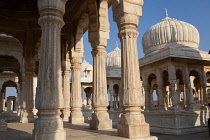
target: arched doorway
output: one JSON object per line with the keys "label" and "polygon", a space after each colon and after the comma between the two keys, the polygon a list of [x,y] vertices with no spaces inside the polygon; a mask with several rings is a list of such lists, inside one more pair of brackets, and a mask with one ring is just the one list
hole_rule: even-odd
{"label": "arched doorway", "polygon": [[158,86],[157,83],[157,79],[156,75],[152,73],[152,74],[149,75],[148,80],[150,92],[149,91],[149,96],[150,108],[153,109],[157,109],[159,105],[159,101],[158,103],[159,98],[157,90]]}
{"label": "arched doorway", "polygon": [[200,104],[201,98],[201,87],[199,73],[197,71],[193,70],[191,70],[189,75],[190,77],[190,93],[192,96],[191,95],[192,101],[192,103],[197,104],[197,105]]}
{"label": "arched doorway", "polygon": [[17,85],[16,82],[9,80],[10,81],[6,81],[2,86],[0,95],[1,101],[0,103],[1,111],[4,112],[6,111],[9,112],[17,111],[18,103],[19,102],[18,99],[19,95],[18,97]]}

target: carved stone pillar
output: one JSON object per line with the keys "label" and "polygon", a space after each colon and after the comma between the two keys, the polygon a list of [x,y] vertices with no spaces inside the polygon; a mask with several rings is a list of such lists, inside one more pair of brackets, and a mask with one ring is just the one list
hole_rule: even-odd
{"label": "carved stone pillar", "polygon": [[150,111],[151,109],[151,102],[150,93],[150,89],[147,77],[146,75],[142,75],[143,80],[143,84],[145,95],[145,111]]}
{"label": "carved stone pillar", "polygon": [[36,98],[36,107],[38,110],[38,114],[37,112],[38,117],[35,121],[33,135],[35,140],[66,140],[66,133],[63,127],[63,122],[61,118],[60,119],[61,111],[60,111],[63,107],[63,101],[62,86],[61,63],[61,52],[60,48],[61,42],[61,29],[65,23],[62,18],[65,10],[65,6],[66,0],[58,0],[54,1],[50,0],[38,0],[38,6],[40,15],[39,22],[40,27],[41,25],[42,33],[39,65],[38,82]]}
{"label": "carved stone pillar", "polygon": [[115,103],[114,108],[118,109],[119,107],[119,103],[118,99],[119,95],[119,87],[114,87],[114,91]]}
{"label": "carved stone pillar", "polygon": [[[0,112],[2,112],[4,107],[4,93],[2,92],[2,88],[0,87]],[[1,85],[0,85],[1,86]]]}
{"label": "carved stone pillar", "polygon": [[141,112],[140,106],[144,106],[144,100],[140,82],[140,75],[138,59],[137,42],[136,42],[138,35],[137,27],[138,25],[138,20],[142,15],[142,10],[143,0],[122,0],[113,2],[113,9],[114,21],[116,21],[119,31],[119,37],[121,41],[122,51],[122,73],[121,71],[122,79],[122,105],[124,109],[117,127],[118,131],[118,135],[123,137],[134,138],[142,137],[142,139],[150,136],[149,124],[146,123],[144,116]]}
{"label": "carved stone pillar", "polygon": [[151,93],[150,95],[150,89],[148,85],[146,86],[145,84],[144,88],[145,92],[145,111],[150,111],[151,109],[151,95],[150,97]]}
{"label": "carved stone pillar", "polygon": [[187,82],[183,81],[184,85],[183,86],[183,104],[184,110],[186,107],[186,92],[187,88],[185,83]]}
{"label": "carved stone pillar", "polygon": [[206,86],[207,81],[206,77],[206,73],[203,69],[202,74],[201,89],[201,108],[203,108],[203,109],[207,107],[204,107],[208,104],[207,89],[207,84]]}
{"label": "carved stone pillar", "polygon": [[[93,106],[94,112],[92,115],[92,119],[90,123],[90,128],[93,129],[111,129],[112,127],[112,121],[109,117],[109,113],[107,112],[108,100],[107,88],[106,73],[106,49],[107,41],[109,38],[109,31],[108,10],[108,0],[100,0],[99,4],[98,5],[95,1],[89,5],[89,11],[90,9],[89,18],[89,22],[90,26],[89,31],[89,43],[90,41],[92,47],[93,65],[93,100]],[[94,7],[94,12],[93,10]]]}
{"label": "carved stone pillar", "polygon": [[63,114],[64,116],[63,121],[69,121],[70,113],[70,69],[65,69],[63,72],[63,87],[64,103]]}
{"label": "carved stone pillar", "polygon": [[113,94],[114,92],[113,87],[113,83],[110,79],[109,83],[109,87],[110,99],[110,111],[111,111],[115,110],[113,108]]}
{"label": "carved stone pillar", "polygon": [[177,97],[178,99],[177,93],[176,89],[177,91],[177,85],[178,87],[176,77],[176,68],[174,64],[172,63],[169,67],[169,71],[168,69],[169,73],[169,80],[171,89],[172,103],[172,109],[174,110],[178,110],[178,106],[177,101],[178,100]]}
{"label": "carved stone pillar", "polygon": [[17,90],[17,113],[19,117],[21,113],[21,92],[20,87],[22,86],[18,85]]}
{"label": "carved stone pillar", "polygon": [[176,90],[176,85],[177,87],[176,82],[176,80],[169,80],[170,84],[171,84],[171,88],[172,100],[172,105],[173,109],[172,107],[173,110],[178,110],[177,98],[178,98]]}
{"label": "carved stone pillar", "polygon": [[164,106],[164,102],[163,87],[163,79],[162,74],[160,69],[157,69],[156,71],[157,75],[157,79],[158,89],[159,101],[158,99],[159,103],[159,107],[160,111],[164,111],[165,110]]}
{"label": "carved stone pillar", "polygon": [[7,99],[7,112],[11,113],[13,110],[13,100],[11,100],[8,96]]}
{"label": "carved stone pillar", "polygon": [[91,129],[111,129],[112,127],[112,122],[109,117],[109,115],[107,111],[108,101],[107,87],[105,86],[107,85],[106,80],[106,65],[105,61],[106,57],[105,58],[106,54],[105,46],[97,46],[97,49],[93,49],[92,53],[94,62],[93,73],[94,71],[93,82],[93,102],[94,112],[92,115],[92,119],[90,125]]}
{"label": "carved stone pillar", "polygon": [[84,123],[84,118],[81,110],[82,104],[81,87],[81,76],[80,78],[81,68],[82,58],[80,57],[74,57],[72,58],[71,59],[71,64],[72,76],[72,80],[71,97],[71,102],[70,100],[71,107],[71,111],[70,115],[69,122],[73,124]]}
{"label": "carved stone pillar", "polygon": [[191,101],[192,96],[191,95],[191,88],[190,90],[191,86],[191,85],[189,73],[188,65],[186,65],[185,68],[185,75],[184,79],[185,77],[184,83],[185,81],[184,85],[185,83],[185,90],[186,94],[185,92],[186,96],[186,106],[187,104],[186,110],[192,110],[193,109],[193,105]]}
{"label": "carved stone pillar", "polygon": [[34,73],[31,69],[30,71],[26,70],[25,73],[25,79],[22,79],[26,81],[24,82],[25,86],[22,88],[26,88],[25,89],[21,91],[23,91],[21,97],[22,95],[22,109],[21,122],[24,123],[29,123],[34,122],[33,107],[34,107],[33,96],[33,77]]}
{"label": "carved stone pillar", "polygon": [[194,76],[190,76],[190,93],[188,97],[189,97],[189,101],[192,107],[193,110],[193,108],[195,103],[194,99],[193,90],[195,86],[194,83],[194,81],[196,77]]}

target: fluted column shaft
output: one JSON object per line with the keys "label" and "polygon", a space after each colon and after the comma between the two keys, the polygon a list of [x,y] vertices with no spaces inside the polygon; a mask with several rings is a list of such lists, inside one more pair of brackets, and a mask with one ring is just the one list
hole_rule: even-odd
{"label": "fluted column shaft", "polygon": [[80,78],[81,68],[82,58],[78,57],[73,57],[71,60],[72,79],[71,97],[71,103],[70,101],[71,107],[71,112],[69,121],[73,124],[84,123],[84,119],[83,115],[81,111],[82,104],[81,87],[81,76]]}
{"label": "fluted column shaft", "polygon": [[161,71],[161,69],[157,69],[156,71],[157,79],[158,88],[159,102],[159,108],[162,112],[163,111],[165,110],[164,106],[164,102],[163,89],[163,79]]}
{"label": "fluted column shaft", "polygon": [[95,1],[91,1],[93,2],[89,4],[89,25],[89,42],[91,43],[93,60],[93,96],[93,101],[92,105],[93,105],[94,112],[92,115],[92,119],[90,123],[91,130],[92,129],[111,129],[112,127],[112,122],[107,111],[108,101],[107,87],[106,72],[106,49],[107,41],[109,38],[109,31],[108,10],[108,0],[100,0],[99,4]]}
{"label": "fluted column shaft", "polygon": [[176,84],[178,83],[177,82],[176,78],[177,80],[176,75],[176,68],[174,64],[172,63],[169,67],[169,71],[168,69],[169,73],[169,80],[171,88],[172,102],[173,110],[178,110],[178,104],[177,99],[178,101],[177,97],[178,99],[177,90],[177,86],[180,86]]}
{"label": "fluted column shaft", "polygon": [[150,95],[151,97],[150,90],[150,89],[147,77],[146,75],[142,75],[143,80],[143,84],[145,95],[145,111],[150,111],[151,109],[151,98]]}
{"label": "fluted column shaft", "polygon": [[70,113],[70,70],[64,70],[63,73],[63,88],[64,102],[65,102],[64,104],[63,113],[64,117],[63,120],[65,121],[69,121]]}
{"label": "fluted column shaft", "polygon": [[113,94],[114,92],[113,87],[113,83],[110,79],[109,83],[109,87],[110,99],[110,110],[113,111],[114,110],[113,107],[114,103],[113,105]]}
{"label": "fluted column shaft", "polygon": [[[94,112],[92,115],[92,119],[90,125],[91,128],[94,129],[111,129],[112,127],[112,122],[109,118],[109,115],[107,111],[108,101],[107,87],[106,76],[106,62],[105,64],[106,57],[106,53],[105,46],[97,46],[92,52],[94,64],[93,71],[93,104]],[[104,119],[104,121],[101,117],[99,117],[103,115]]]}
{"label": "fluted column shaft", "polygon": [[38,114],[37,112],[38,118],[35,122],[34,131],[33,135],[35,140],[66,140],[66,133],[63,127],[63,122],[60,117],[61,113],[60,111],[63,107],[62,81],[61,68],[61,29],[64,25],[63,16],[65,10],[65,6],[66,0],[38,0],[38,7],[40,15],[39,22],[40,27],[41,25],[42,32],[40,54],[39,66],[38,81],[36,99],[36,107],[38,110]]}
{"label": "fluted column shaft", "polygon": [[21,96],[22,96],[22,109],[21,122],[23,123],[27,123],[34,122],[33,109],[34,105],[33,98],[33,78],[34,72],[28,71],[26,69],[25,76],[25,87],[24,87],[25,89]]}
{"label": "fluted column shaft", "polygon": [[119,31],[119,37],[121,41],[122,51],[121,55],[122,57],[121,71],[122,87],[122,105],[124,109],[117,127],[118,131],[118,135],[121,136],[131,138],[146,137],[150,136],[149,125],[145,121],[144,116],[141,112],[140,106],[144,106],[144,99],[143,94],[141,88],[140,79],[140,75],[138,59],[137,42],[138,33],[137,29],[139,17],[143,16],[142,15],[142,10],[143,0],[132,1],[126,0],[122,0],[120,1],[116,1],[113,3],[114,21],[116,21]]}

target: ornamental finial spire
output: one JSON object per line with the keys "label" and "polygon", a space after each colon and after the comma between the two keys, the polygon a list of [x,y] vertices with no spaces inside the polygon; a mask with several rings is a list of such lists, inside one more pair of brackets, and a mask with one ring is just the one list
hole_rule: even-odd
{"label": "ornamental finial spire", "polygon": [[116,40],[116,48],[118,48],[118,44]]}
{"label": "ornamental finial spire", "polygon": [[168,12],[166,7],[165,10],[165,16],[168,17]]}

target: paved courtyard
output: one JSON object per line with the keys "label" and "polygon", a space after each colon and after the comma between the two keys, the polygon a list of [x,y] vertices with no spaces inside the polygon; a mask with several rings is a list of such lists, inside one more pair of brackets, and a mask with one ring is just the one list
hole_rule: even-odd
{"label": "paved courtyard", "polygon": [[[116,129],[108,130],[100,130],[98,131],[89,129],[89,124],[85,123],[86,124],[74,125],[73,125],[66,123],[65,122],[64,126],[66,130],[67,134],[67,140],[118,140],[122,139],[123,140],[127,138],[118,137],[117,135],[117,131]],[[8,128],[6,132],[0,132],[0,140],[32,140],[32,137],[33,123],[24,124],[18,123],[8,123]],[[177,136],[168,135],[156,134],[152,133],[153,136],[157,136],[159,139],[160,140],[209,140],[210,138],[208,135],[208,132],[203,132],[201,133],[191,134],[187,135]]]}

